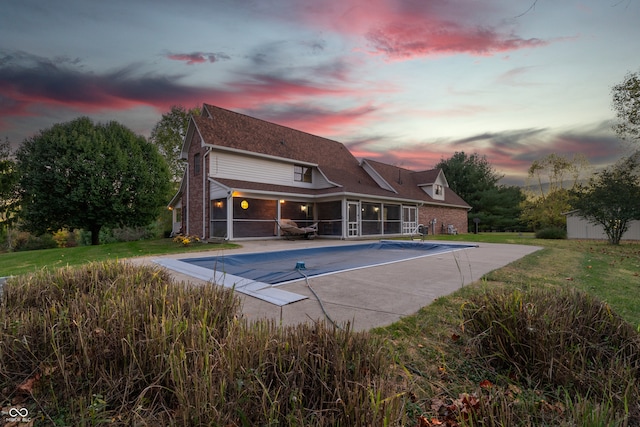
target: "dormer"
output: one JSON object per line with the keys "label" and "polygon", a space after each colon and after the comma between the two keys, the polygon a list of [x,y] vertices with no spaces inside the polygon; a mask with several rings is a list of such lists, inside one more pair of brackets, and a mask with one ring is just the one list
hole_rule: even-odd
{"label": "dormer", "polygon": [[448,187],[448,183],[446,179],[442,170],[440,169],[435,177],[434,181],[418,184],[419,187],[434,200],[439,200],[443,201],[445,198],[445,188]]}

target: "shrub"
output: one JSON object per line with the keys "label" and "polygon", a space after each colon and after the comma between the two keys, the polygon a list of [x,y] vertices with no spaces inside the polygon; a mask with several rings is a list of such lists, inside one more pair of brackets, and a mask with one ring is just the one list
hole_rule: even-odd
{"label": "shrub", "polygon": [[201,241],[199,237],[194,235],[176,235],[178,236],[174,237],[173,241],[182,245],[187,246],[195,242],[199,242]]}
{"label": "shrub", "polygon": [[320,323],[281,328],[273,322],[247,322],[240,318],[240,302],[229,289],[213,285],[193,286],[173,282],[167,272],[157,267],[135,267],[126,263],[108,262],[33,274],[9,279],[6,284],[3,303],[0,307],[0,402],[20,398],[32,418],[40,417],[66,425],[96,425],[102,422],[114,425],[381,425],[387,420],[400,417],[401,408],[394,382],[388,379],[394,372],[386,347],[367,333],[355,333],[347,326],[341,329]]}
{"label": "shrub", "polygon": [[558,227],[549,227],[545,228],[535,231],[535,237],[541,239],[567,239],[567,233],[565,229]]}
{"label": "shrub", "polygon": [[22,251],[46,249],[58,247],[51,234],[44,234],[39,237],[24,231],[18,231],[12,230],[9,235],[10,249],[12,251]]}
{"label": "shrub", "polygon": [[563,389],[570,395],[585,396],[599,404],[603,402],[611,406],[613,412],[626,414],[629,407],[636,411],[640,401],[637,380],[640,375],[640,336],[634,328],[613,312],[607,304],[577,290],[539,289],[528,292],[491,291],[474,297],[462,309],[465,328],[480,357],[484,359],[491,369],[524,384],[545,384],[550,390]]}
{"label": "shrub", "polygon": [[69,247],[73,247],[77,246],[75,233],[70,231],[66,229],[62,229],[53,233],[52,237],[55,242],[59,248]]}

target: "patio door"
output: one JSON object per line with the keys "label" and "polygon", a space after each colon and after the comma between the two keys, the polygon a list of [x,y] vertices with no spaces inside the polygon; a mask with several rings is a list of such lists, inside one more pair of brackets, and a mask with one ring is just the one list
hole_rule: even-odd
{"label": "patio door", "polygon": [[347,206],[348,211],[347,215],[348,237],[359,236],[360,232],[360,206],[359,202],[348,201]]}
{"label": "patio door", "polygon": [[413,234],[418,226],[417,219],[417,208],[413,206],[403,206],[403,211],[402,234]]}

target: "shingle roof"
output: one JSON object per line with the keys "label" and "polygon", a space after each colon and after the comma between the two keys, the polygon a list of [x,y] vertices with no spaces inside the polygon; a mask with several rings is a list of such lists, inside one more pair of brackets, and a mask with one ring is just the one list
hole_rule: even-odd
{"label": "shingle roof", "polygon": [[[197,129],[206,144],[294,160],[306,163],[316,164],[329,180],[342,186],[320,190],[311,190],[312,194],[350,193],[365,194],[441,203],[433,200],[416,185],[424,183],[433,171],[415,172],[378,162],[368,161],[375,164],[376,170],[380,169],[388,177],[394,173],[409,177],[407,183],[398,187],[396,182],[392,183],[398,194],[380,187],[361,166],[359,162],[342,143],[238,113],[208,104],[204,104],[201,116],[192,117]],[[281,191],[283,186],[218,179],[215,180],[231,187],[239,187],[242,183],[245,188],[266,191]],[[446,195],[444,204],[465,207],[469,206],[450,190]],[[290,187],[285,187],[293,192],[299,192]],[[422,178],[417,183],[414,177]]]}
{"label": "shingle roof", "polygon": [[441,172],[441,169],[435,169],[423,171],[415,171],[384,163],[366,158],[366,162],[401,195],[407,198],[422,200],[429,203],[440,204],[470,208],[468,204],[454,192],[449,188],[445,186],[444,201],[433,199],[418,186],[433,183]]}

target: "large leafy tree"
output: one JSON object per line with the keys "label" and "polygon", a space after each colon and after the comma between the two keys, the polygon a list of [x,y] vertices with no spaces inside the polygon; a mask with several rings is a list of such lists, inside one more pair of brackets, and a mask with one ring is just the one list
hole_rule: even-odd
{"label": "large leafy tree", "polygon": [[180,153],[188,126],[190,116],[200,114],[200,110],[197,106],[188,110],[184,107],[179,105],[174,105],[169,112],[163,114],[161,120],[153,127],[150,137],[150,141],[155,144],[161,154],[169,167],[173,182],[175,183],[181,180],[185,167],[184,163],[180,158]]}
{"label": "large leafy tree", "polygon": [[589,181],[587,185],[580,185],[572,192],[573,198],[573,207],[578,210],[578,214],[592,223],[602,226],[611,244],[618,244],[628,228],[630,221],[640,220],[640,150],[633,155],[623,159],[615,165],[595,174]]}
{"label": "large leafy tree", "polygon": [[441,160],[435,167],[443,170],[450,188],[471,206],[469,229],[476,226],[470,221],[476,217],[480,219],[481,229],[498,229],[513,228],[517,227],[519,215],[519,206],[522,199],[519,189],[510,188],[499,186],[498,181],[503,177],[497,174],[486,158],[475,153],[468,156],[465,152],[455,152],[451,158]]}
{"label": "large leafy tree", "polygon": [[95,124],[86,116],[69,122],[55,125],[24,141],[17,153],[21,192],[21,217],[24,228],[32,232],[41,233],[67,227],[73,229],[78,228],[90,230],[94,246],[99,243],[99,232],[103,226],[140,226],[148,224],[156,218],[169,197],[170,183],[168,168],[155,146],[119,123]]}
{"label": "large leafy tree", "polygon": [[614,86],[612,90],[613,98],[613,106],[618,120],[613,127],[616,133],[621,138],[633,142],[640,142],[640,72],[626,74],[623,82]]}

